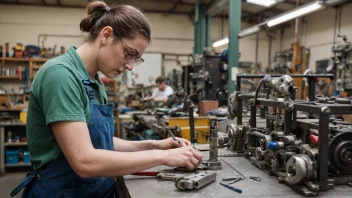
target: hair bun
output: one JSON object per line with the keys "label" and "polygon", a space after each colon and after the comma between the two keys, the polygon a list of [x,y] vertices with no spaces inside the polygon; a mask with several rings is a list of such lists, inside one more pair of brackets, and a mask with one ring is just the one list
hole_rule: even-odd
{"label": "hair bun", "polygon": [[88,5],[86,10],[87,14],[87,16],[82,20],[80,24],[80,28],[82,32],[90,32],[92,29],[97,20],[101,18],[104,14],[110,10],[109,6],[105,3],[101,1],[95,1],[97,2],[93,2]]}

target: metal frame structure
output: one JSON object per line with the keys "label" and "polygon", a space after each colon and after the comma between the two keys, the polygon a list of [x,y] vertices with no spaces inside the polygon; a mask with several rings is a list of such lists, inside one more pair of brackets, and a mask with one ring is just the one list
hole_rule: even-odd
{"label": "metal frame structure", "polygon": [[[237,93],[236,91],[237,97],[236,95],[237,103],[237,110],[238,114],[237,115],[237,125],[242,125],[242,108],[243,110],[242,104],[242,100],[250,98],[252,96],[245,95],[241,96],[240,94],[241,88],[241,79],[250,78],[262,78],[266,75],[262,74],[238,74],[236,77],[236,83],[237,81],[236,87]],[[290,76],[293,78],[307,78],[308,80],[308,88],[309,86],[308,95],[309,101],[314,101],[315,93],[315,89],[314,82],[315,84],[317,78],[329,78],[332,80],[334,79],[334,75],[330,74],[309,74],[305,75],[301,74],[291,74]],[[278,77],[282,76],[282,74],[272,74],[271,77]],[[255,121],[255,113],[254,115],[254,119],[250,119]]]}
{"label": "metal frame structure", "polygon": [[[284,109],[285,114],[284,119],[284,134],[287,135],[294,133],[296,133],[297,125],[296,121],[297,111],[305,112],[311,115],[318,115],[319,125],[318,124],[319,135],[317,167],[317,178],[319,187],[319,191],[324,191],[330,189],[332,186],[331,182],[328,177],[329,159],[329,115],[346,114],[352,114],[352,104],[334,104],[316,103],[314,102],[315,96],[315,86],[316,78],[329,78],[333,81],[334,76],[330,74],[308,75],[289,75],[293,78],[307,78],[309,86],[308,95],[309,101],[276,101],[260,98],[255,101],[253,95],[243,94],[240,93],[241,88],[241,84],[237,83],[237,90],[240,91],[236,93],[237,113],[237,125],[242,125],[242,100],[249,100],[251,104],[250,115],[250,128],[256,128],[256,119],[257,107],[261,107],[262,112],[264,116],[265,111],[263,107],[271,107],[280,109]],[[242,78],[261,78],[266,75],[237,75],[237,82],[240,82]],[[309,193],[299,186],[290,184],[290,186],[294,189],[306,195],[317,195],[313,193]],[[282,75],[270,75],[273,77],[279,77]],[[282,180],[286,183],[289,184],[286,180]]]}

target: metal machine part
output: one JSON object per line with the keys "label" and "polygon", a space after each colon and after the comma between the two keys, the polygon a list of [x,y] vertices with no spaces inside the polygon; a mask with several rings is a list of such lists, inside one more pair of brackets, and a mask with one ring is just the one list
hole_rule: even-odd
{"label": "metal machine part", "polygon": [[248,127],[241,125],[239,125],[231,124],[227,126],[226,133],[227,131],[229,141],[228,146],[229,147],[231,151],[243,153],[245,148],[245,139],[248,131]]}
{"label": "metal machine part", "polygon": [[307,182],[312,178],[313,174],[313,163],[309,157],[307,155],[303,154],[299,154],[292,157],[288,160],[286,164],[286,168],[287,178],[290,183],[295,184],[299,184]]}
{"label": "metal machine part", "polygon": [[[314,92],[313,88],[316,81],[316,77],[330,77],[327,75],[304,74],[298,76],[304,76],[308,79],[309,89],[308,95],[309,101],[294,100],[291,96],[295,94],[295,87],[291,77],[287,76],[283,76],[275,79],[266,78],[266,86],[270,88],[270,93],[269,97],[252,100],[250,115],[250,126],[246,126],[242,123],[241,104],[242,100],[237,94],[237,109],[235,117],[237,117],[237,125],[228,125],[227,130],[229,138],[229,145],[232,146],[232,150],[237,152],[237,146],[241,145],[239,149],[244,153],[251,163],[270,175],[275,175],[280,181],[285,183],[298,192],[306,196],[315,196],[321,191],[332,189],[334,185],[346,185],[352,183],[352,124],[336,119],[344,114],[352,114],[352,104],[350,99],[342,98],[319,98],[315,101]],[[260,108],[261,112],[260,117],[265,119],[265,125],[257,126],[257,108]],[[301,117],[298,112],[309,113],[307,117]],[[242,76],[238,75],[236,80],[240,80]],[[244,78],[249,75],[243,75]],[[286,96],[286,100],[282,98]]]}
{"label": "metal machine part", "polygon": [[223,132],[218,132],[218,146],[219,148],[223,148],[227,146],[228,145],[229,139],[228,134]]}
{"label": "metal machine part", "polygon": [[157,179],[160,181],[174,181],[179,178],[184,177],[184,175],[183,174],[171,173],[160,173],[157,175]]}
{"label": "metal machine part", "polygon": [[212,121],[211,124],[211,137],[209,154],[208,167],[209,170],[221,170],[222,168],[221,163],[218,158],[218,134],[216,128],[216,121]]}
{"label": "metal machine part", "polygon": [[332,51],[334,55],[332,58],[331,64],[326,68],[327,72],[330,72],[335,74],[336,75],[335,86],[335,91],[340,92],[347,91],[347,90],[351,91],[352,89],[352,72],[351,68],[352,62],[351,58],[352,54],[352,46],[351,42],[348,41],[346,36],[339,35],[337,36],[342,38],[344,42],[343,43],[336,46],[332,47]]}
{"label": "metal machine part", "polygon": [[272,97],[279,98],[277,97],[283,96],[285,101],[294,100],[298,91],[294,84],[293,79],[291,76],[287,75],[284,75],[278,78],[273,78],[270,82],[265,84],[266,86],[271,88],[272,92],[271,93]]}
{"label": "metal machine part", "polygon": [[210,171],[206,171],[200,173],[184,177],[179,178],[175,180],[175,185],[177,189],[182,190],[188,190],[199,189],[211,183],[216,180],[216,172]]}

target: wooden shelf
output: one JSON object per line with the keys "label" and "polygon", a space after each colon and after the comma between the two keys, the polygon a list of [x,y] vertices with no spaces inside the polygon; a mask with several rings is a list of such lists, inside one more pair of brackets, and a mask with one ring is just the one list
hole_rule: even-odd
{"label": "wooden shelf", "polygon": [[21,62],[29,62],[29,59],[23,58],[18,58],[4,57],[5,58],[0,58],[0,61],[6,61]]}
{"label": "wooden shelf", "polygon": [[26,164],[22,162],[21,162],[17,164],[5,164],[5,167],[29,167],[32,165],[30,164]]}
{"label": "wooden shelf", "polygon": [[0,122],[0,127],[6,127],[21,126],[26,126],[26,124],[24,123],[14,123]]}
{"label": "wooden shelf", "polygon": [[[11,108],[12,109],[4,108],[0,108],[0,112],[3,111],[21,111],[23,109],[25,108]],[[28,107],[24,107],[26,108]]]}
{"label": "wooden shelf", "polygon": [[5,147],[8,146],[8,147],[13,146],[26,146],[29,144],[26,142],[21,142],[17,143],[15,142],[13,143],[5,143]]}
{"label": "wooden shelf", "polygon": [[27,62],[31,61],[36,62],[45,62],[49,60],[50,59],[44,58],[18,58],[6,57],[2,57],[4,58],[0,58],[0,61],[6,61],[21,62]]}
{"label": "wooden shelf", "polygon": [[35,62],[45,62],[49,60],[48,58],[31,58],[28,60]]}
{"label": "wooden shelf", "polygon": [[22,81],[24,80],[20,80],[18,77],[6,76],[0,76],[0,79],[3,80],[15,80]]}

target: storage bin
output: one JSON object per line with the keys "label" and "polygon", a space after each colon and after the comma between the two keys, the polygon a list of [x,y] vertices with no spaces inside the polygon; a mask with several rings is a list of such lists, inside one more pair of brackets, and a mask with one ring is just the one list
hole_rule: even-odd
{"label": "storage bin", "polygon": [[6,158],[6,162],[4,163],[9,164],[18,164],[19,162],[19,152],[16,150],[6,150],[5,153]]}
{"label": "storage bin", "polygon": [[28,151],[25,151],[23,155],[24,155],[24,156],[23,160],[25,164],[30,164],[30,155]]}

